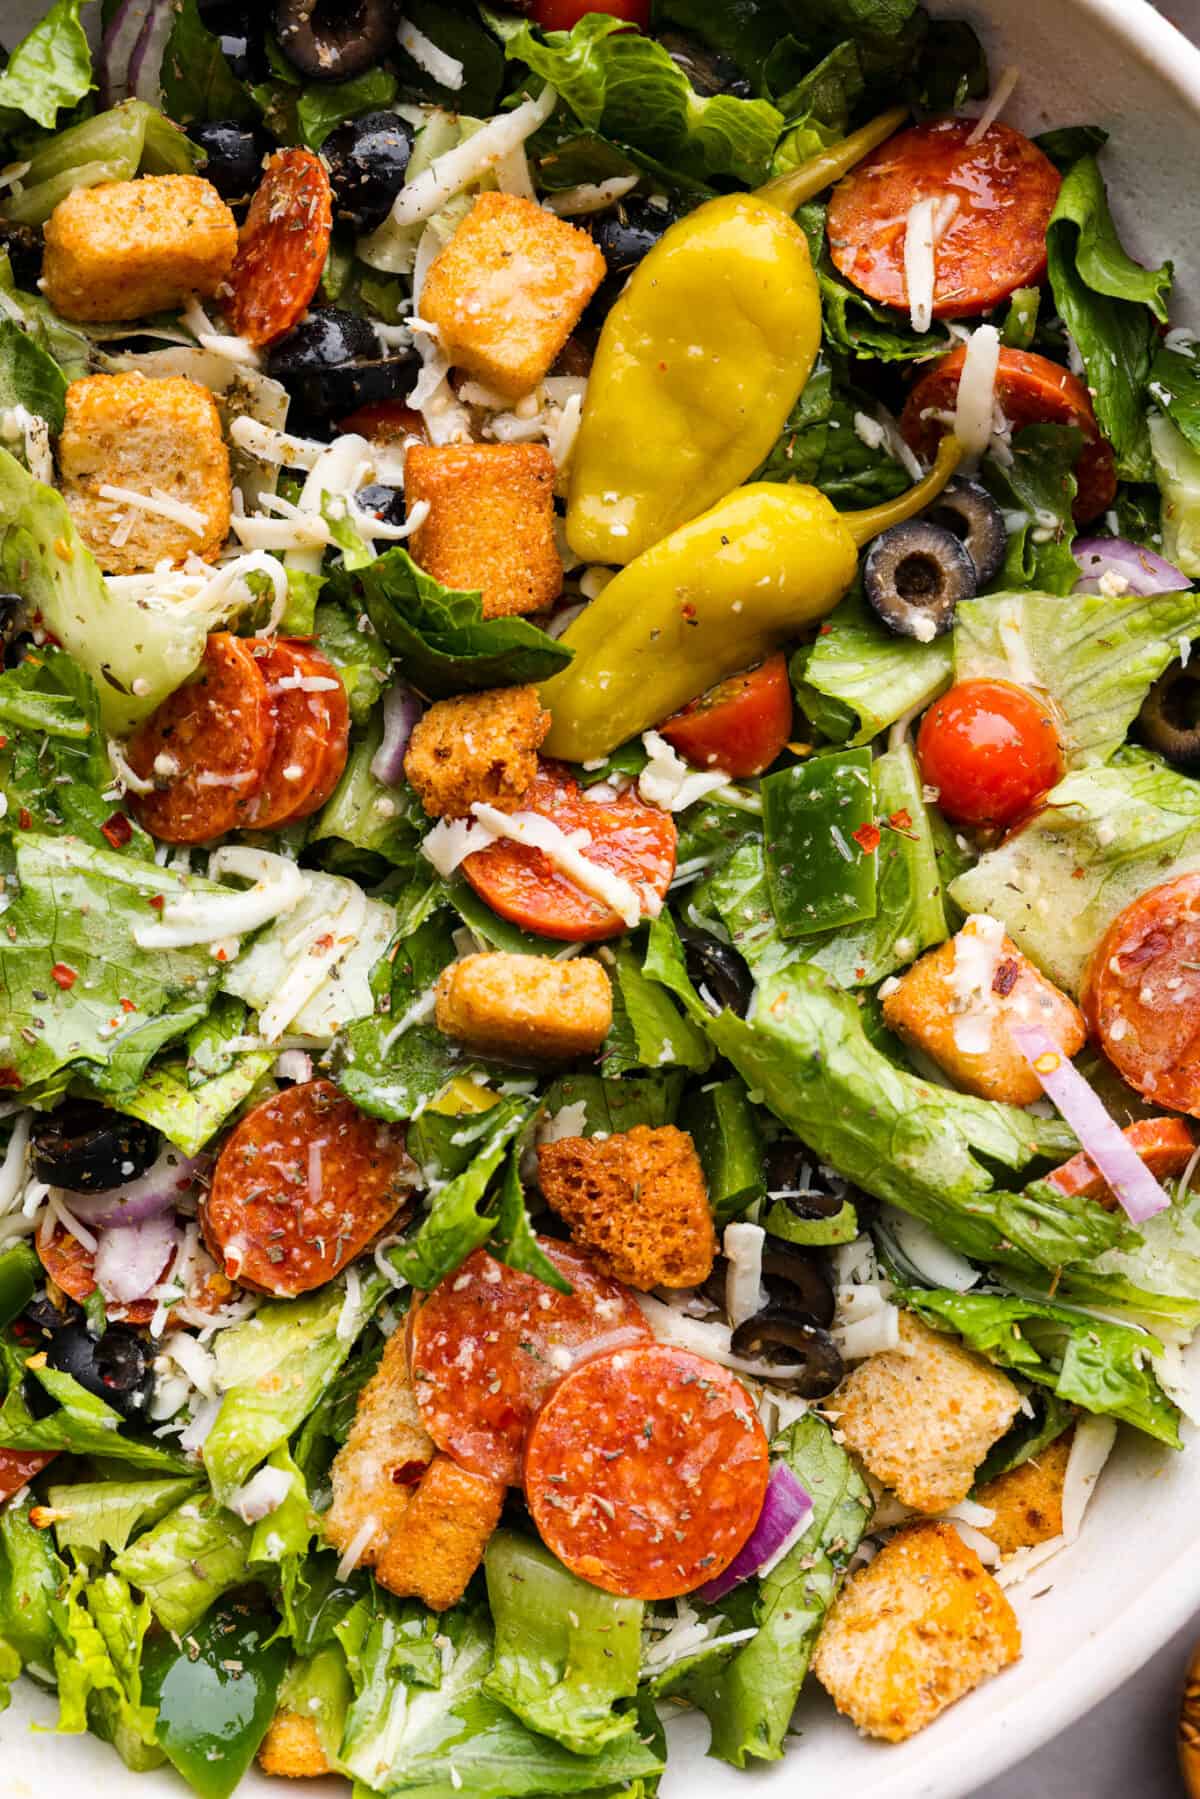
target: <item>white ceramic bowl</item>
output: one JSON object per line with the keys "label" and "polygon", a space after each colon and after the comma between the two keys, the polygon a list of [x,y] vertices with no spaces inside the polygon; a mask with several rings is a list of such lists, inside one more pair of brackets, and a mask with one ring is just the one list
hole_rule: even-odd
{"label": "white ceramic bowl", "polygon": [[[895,1748],[861,1740],[817,1689],[807,1693],[797,1718],[802,1734],[783,1761],[753,1777],[753,1791],[831,1799],[962,1799],[1100,1701],[1142,1665],[1200,1606],[1200,1557],[1194,1550],[1200,1483],[1200,1440],[1180,1457],[1126,1432],[1087,1516],[1082,1539],[1014,1594],[1024,1633],[1024,1654],[1017,1665],[956,1706],[913,1741]],[[1131,250],[1149,264],[1172,256],[1178,277],[1174,322],[1200,323],[1200,187],[1195,178],[1200,137],[1200,54],[1142,0],[928,0],[934,13],[970,17],[985,34],[995,71],[1008,62],[1021,66],[1021,83],[1005,116],[1030,132],[1086,120],[1107,127],[1113,141],[1104,156],[1115,213]],[[29,1726],[53,1727],[54,1706],[23,1682],[14,1705],[0,1720],[4,1799],[74,1799],[91,1789],[110,1799],[177,1799],[182,1789],[173,1773],[132,1776],[109,1748],[89,1737],[49,1736]],[[704,1756],[707,1726],[693,1716],[672,1726],[672,1763],[662,1788],[664,1799],[733,1799],[751,1780]],[[45,10],[36,0],[0,0],[0,33],[9,43]],[[1171,0],[1178,24],[1200,38],[1200,0]],[[280,1799],[281,1784],[251,1775],[240,1790],[245,1799]],[[343,1782],[304,1782],[304,1799],[345,1799]]]}

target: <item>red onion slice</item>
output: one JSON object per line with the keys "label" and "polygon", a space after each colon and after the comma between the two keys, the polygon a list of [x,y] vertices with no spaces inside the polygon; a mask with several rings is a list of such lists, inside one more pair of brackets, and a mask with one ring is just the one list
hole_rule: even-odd
{"label": "red onion slice", "polygon": [[185,1157],[182,1152],[168,1145],[145,1174],[121,1187],[98,1193],[66,1192],[65,1198],[71,1212],[87,1225],[102,1230],[134,1225],[170,1210],[192,1186],[211,1158],[205,1156]]}
{"label": "red onion slice", "polygon": [[1126,591],[1144,597],[1157,594],[1187,591],[1191,585],[1189,577],[1162,557],[1138,544],[1119,538],[1098,537],[1076,539],[1071,551],[1082,571],[1082,578],[1075,584],[1074,593],[1100,594],[1102,576],[1111,573],[1121,577],[1128,583]]}
{"label": "red onion slice", "polygon": [[146,18],[130,59],[128,75],[129,86],[135,97],[157,108],[162,105],[161,73],[164,54],[175,22],[176,13],[172,0],[152,0],[151,10]]}
{"label": "red onion slice", "polygon": [[706,1603],[714,1603],[777,1557],[788,1541],[800,1534],[813,1509],[813,1500],[786,1464],[778,1463],[772,1467],[761,1513],[750,1538],[724,1571],[697,1590],[697,1596]]}
{"label": "red onion slice", "polygon": [[1044,1090],[1077,1135],[1081,1146],[1108,1184],[1133,1224],[1140,1224],[1170,1206],[1169,1196],[1136,1152],[1096,1094],[1044,1028],[1031,1024],[1012,1025],[1010,1034],[1036,1074]]}
{"label": "red onion slice", "polygon": [[143,1298],[159,1283],[180,1241],[179,1231],[173,1219],[160,1215],[105,1230],[100,1235],[95,1255],[94,1271],[97,1284],[105,1299],[115,1304],[126,1305]]}
{"label": "red onion slice", "polygon": [[153,0],[122,0],[103,35],[98,62],[100,105],[105,108],[111,108],[128,97],[130,64],[138,41],[152,8]]}
{"label": "red onion slice", "polygon": [[411,734],[424,709],[423,703],[413,689],[398,680],[388,690],[383,701],[383,738],[370,763],[370,773],[384,785],[395,786],[404,780],[404,758]]}

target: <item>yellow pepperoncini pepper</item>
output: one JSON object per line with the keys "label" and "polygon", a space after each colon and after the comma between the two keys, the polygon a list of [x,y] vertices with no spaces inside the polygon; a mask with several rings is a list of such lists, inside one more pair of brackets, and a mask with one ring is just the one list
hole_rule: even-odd
{"label": "yellow pepperoncini pepper", "polygon": [[941,491],[962,459],[957,438],[945,436],[932,472],[900,498],[864,511],[839,514],[826,497],[813,487],[773,483],[746,484],[645,552],[619,573],[564,633],[561,641],[575,652],[572,664],[542,685],[541,696],[553,719],[543,753],[579,763],[599,759],[726,677],[757,662],[832,609],[854,581],[859,547],[885,529],[922,511]]}
{"label": "yellow pepperoncini pepper", "polygon": [[765,460],[808,379],[821,339],[820,295],[804,235],[789,214],[852,167],[904,120],[905,108],[888,112],[821,155],[753,194],[733,194],[709,201],[671,227],[640,265],[607,317],[598,346],[572,462],[566,530],[571,549],[584,561],[623,566],[742,482]]}

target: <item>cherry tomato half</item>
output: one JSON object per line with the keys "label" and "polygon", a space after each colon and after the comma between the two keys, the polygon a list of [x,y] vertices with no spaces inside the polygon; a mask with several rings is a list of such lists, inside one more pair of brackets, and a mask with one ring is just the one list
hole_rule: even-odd
{"label": "cherry tomato half", "polygon": [[642,30],[648,29],[650,17],[650,0],[534,0],[530,11],[534,22],[544,31],[557,30],[570,31],[587,13],[601,13],[626,21]]}
{"label": "cherry tomato half", "polygon": [[1005,826],[1029,811],[1038,798],[1057,783],[1062,773],[1062,756],[1056,729],[1047,709],[1027,690],[1002,680],[976,679],[958,683],[930,707],[923,718],[917,740],[917,754],[924,782],[938,790],[941,809],[954,822],[979,826]]}
{"label": "cherry tomato half", "polygon": [[780,652],[751,670],[734,675],[689,703],[660,727],[661,735],[692,764],[702,769],[717,769],[736,779],[760,774],[774,762],[788,740],[792,726],[793,706],[786,656]]}

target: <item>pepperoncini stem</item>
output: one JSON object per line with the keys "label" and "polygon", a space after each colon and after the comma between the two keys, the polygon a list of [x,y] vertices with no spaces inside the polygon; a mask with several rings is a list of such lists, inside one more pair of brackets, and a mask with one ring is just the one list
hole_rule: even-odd
{"label": "pepperoncini stem", "polygon": [[942,438],[932,470],[924,479],[894,500],[872,508],[847,512],[839,515],[849,534],[860,548],[883,531],[920,513],[941,493],[961,463],[964,454],[963,446],[951,432]]}
{"label": "pepperoncini stem", "polygon": [[860,129],[798,167],[776,178],[758,190],[756,197],[777,207],[790,215],[801,205],[841,178],[896,131],[908,116],[908,107],[896,107],[881,114]]}

